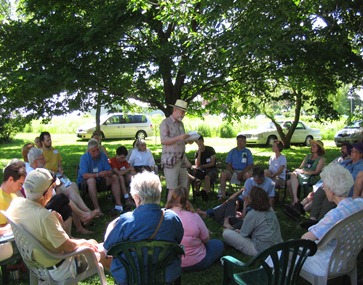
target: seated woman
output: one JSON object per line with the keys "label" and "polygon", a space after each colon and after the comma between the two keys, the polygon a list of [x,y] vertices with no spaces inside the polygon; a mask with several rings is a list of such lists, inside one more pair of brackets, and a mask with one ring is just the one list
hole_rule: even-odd
{"label": "seated woman", "polygon": [[178,215],[182,222],[184,230],[184,235],[181,244],[184,246],[185,254],[182,258],[182,268],[183,272],[190,271],[203,270],[208,268],[222,256],[224,247],[222,240],[214,239],[210,240],[209,232],[205,224],[199,215],[193,211],[192,206],[188,200],[187,189],[179,186],[174,189],[172,197],[166,204],[166,208],[174,211]]}
{"label": "seated woman", "polygon": [[290,178],[287,182],[287,187],[291,196],[292,196],[291,203],[293,205],[298,204],[299,200],[297,196],[298,189],[299,185],[303,185],[304,183],[308,181],[311,175],[318,175],[322,170],[324,166],[325,160],[323,156],[325,152],[323,143],[319,140],[315,141],[311,139],[311,154],[307,155],[304,159],[300,166],[291,173]]}
{"label": "seated woman", "polygon": [[[173,210],[165,210],[162,223],[158,231],[156,232],[162,213],[161,207],[159,206],[161,195],[161,183],[158,176],[150,172],[146,172],[136,174],[131,181],[131,193],[136,205],[136,209],[132,212],[128,212],[123,214],[108,225],[105,236],[104,248],[108,250],[115,244],[124,241],[137,241],[146,240],[155,234],[154,240],[171,241],[180,244],[184,233],[183,227],[180,219]],[[127,284],[127,278],[125,269],[122,264],[118,259],[113,259],[111,266],[111,272],[118,284]],[[181,272],[181,263],[180,258],[176,258],[167,265],[166,272],[166,282],[172,282],[180,276]]]}
{"label": "seated woman", "polygon": [[[338,222],[363,209],[363,198],[358,198],[354,199],[350,197],[347,198],[350,190],[354,183],[352,175],[348,170],[340,165],[332,164],[324,168],[321,174],[326,195],[329,201],[336,203],[337,207],[329,211],[317,224],[310,227],[308,232],[303,235],[301,239],[309,239],[315,241],[319,240]],[[308,257],[303,266],[303,269],[318,276],[323,276],[327,273],[330,258],[335,245],[334,240],[322,249],[318,249],[315,255]]]}
{"label": "seated woman", "polygon": [[283,242],[281,235],[279,222],[275,213],[271,207],[268,195],[261,187],[253,186],[249,196],[250,200],[249,205],[252,209],[246,215],[240,230],[225,229],[223,233],[224,241],[246,255],[253,256],[278,243]]}
{"label": "seated woman", "polygon": [[282,151],[284,146],[282,142],[280,141],[274,141],[272,145],[272,151],[275,153],[270,157],[269,162],[269,169],[265,171],[265,176],[269,177],[270,178],[275,182],[275,186],[276,188],[280,188],[285,187],[286,171],[287,164],[287,160],[286,157],[280,152]]}
{"label": "seated woman", "polygon": [[155,161],[151,152],[149,149],[147,149],[145,140],[141,139],[139,139],[136,143],[136,149],[133,150],[129,160],[129,164],[133,166],[136,172],[141,172],[145,170],[150,171],[154,171],[155,169]]}

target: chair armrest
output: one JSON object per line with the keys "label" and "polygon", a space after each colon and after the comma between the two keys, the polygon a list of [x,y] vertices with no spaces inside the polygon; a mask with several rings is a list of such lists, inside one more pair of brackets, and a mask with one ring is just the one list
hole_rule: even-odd
{"label": "chair armrest", "polygon": [[50,255],[54,258],[60,259],[64,259],[75,256],[76,255],[82,254],[93,259],[94,257],[96,261],[97,259],[95,253],[91,248],[83,246],[82,246],[73,251],[74,252],[60,254],[50,253]]}
{"label": "chair armrest", "polygon": [[246,264],[243,262],[231,256],[223,256],[220,260],[222,264],[223,265],[234,268],[244,268]]}

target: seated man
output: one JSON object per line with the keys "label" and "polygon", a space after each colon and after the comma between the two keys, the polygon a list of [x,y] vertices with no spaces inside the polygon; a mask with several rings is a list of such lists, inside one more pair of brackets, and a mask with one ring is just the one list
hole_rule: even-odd
{"label": "seated man", "polygon": [[43,154],[45,158],[45,163],[44,168],[52,171],[56,174],[60,181],[61,185],[57,187],[61,191],[65,192],[66,195],[71,199],[73,198],[70,196],[75,196],[73,192],[74,192],[78,195],[77,199],[80,200],[81,198],[78,191],[78,187],[76,183],[70,181],[70,180],[64,173],[62,165],[62,157],[59,151],[52,146],[52,141],[51,136],[49,132],[41,132],[40,137],[40,141],[42,144],[42,148]]}
{"label": "seated man", "polygon": [[[201,192],[202,198],[205,202],[208,198],[208,194],[210,191],[211,182],[212,184],[216,180],[218,175],[218,171],[216,167],[216,153],[213,147],[204,145],[204,139],[201,135],[196,142],[198,146],[198,150],[195,154],[195,165],[193,165],[191,170],[193,178],[196,179],[204,180],[204,188]],[[196,184],[196,191],[199,191],[200,184]]]}
{"label": "seated man", "polygon": [[[317,224],[310,227],[308,232],[303,235],[301,239],[309,239],[315,241],[319,240],[338,222],[363,209],[363,198],[358,198],[354,199],[347,197],[353,184],[353,177],[349,171],[340,165],[332,164],[324,168],[323,172],[321,174],[324,186],[324,190],[329,201],[334,202],[337,206],[337,207],[329,211]],[[307,258],[303,266],[303,269],[313,274],[320,276],[324,276],[327,272],[330,258],[335,246],[335,242],[334,240],[323,248],[318,250],[315,255]]]}
{"label": "seated man", "polygon": [[354,186],[353,198],[359,198],[357,197],[363,198],[363,171],[360,171],[356,177],[355,183]]}
{"label": "seated man", "polygon": [[[6,211],[10,205],[12,200],[18,197],[16,194],[21,189],[25,179],[26,173],[25,164],[20,161],[14,163],[10,163],[4,170],[3,181],[0,187],[0,210]],[[11,242],[9,242],[0,244],[0,262],[9,258],[13,255],[13,247]],[[7,221],[6,217],[0,213],[0,236],[12,231],[11,228]]]}
{"label": "seated man", "polygon": [[[62,215],[65,222],[71,214],[73,218],[73,222],[76,227],[77,232],[83,234],[88,234],[93,233],[82,226],[82,222],[85,223],[89,222],[99,213],[96,210],[92,211],[85,205],[81,197],[72,191],[61,191],[59,187],[57,187],[58,193],[54,190],[53,196],[46,206],[46,208],[50,208],[56,211]],[[46,162],[45,158],[43,154],[43,150],[35,147],[33,147],[28,151],[27,157],[29,162],[26,166],[27,175],[33,171],[37,168],[43,168]],[[71,235],[71,223],[66,227],[66,232]]]}
{"label": "seated man", "polygon": [[97,191],[102,190],[106,188],[111,185],[111,190],[115,200],[116,206],[115,204],[114,211],[115,214],[121,213],[123,209],[121,201],[121,192],[119,182],[117,175],[113,173],[107,157],[103,152],[100,152],[99,145],[98,141],[94,139],[90,139],[88,143],[88,149],[86,153],[80,157],[80,163],[78,175],[78,183],[82,189],[82,187],[88,187],[88,191],[91,199],[96,210],[99,210],[100,215],[103,215],[100,206],[98,202],[98,198]]}
{"label": "seated man", "polygon": [[[144,173],[139,173],[134,176],[131,182],[131,194],[136,204],[136,209],[132,212],[128,212],[123,214],[118,218],[111,222],[107,228],[105,236],[104,249],[109,250],[115,244],[124,241],[136,241],[150,239],[174,242],[180,244],[184,233],[182,222],[175,212],[169,209],[162,211],[160,207],[161,189],[161,183],[158,176],[150,172],[145,171]],[[172,282],[178,278],[181,273],[181,261],[179,257],[170,261],[166,266],[165,275],[166,282]],[[127,284],[127,278],[126,271],[122,264],[118,259],[113,259],[111,266],[111,272],[118,284]]]}
{"label": "seated man", "polygon": [[[53,211],[49,211],[44,207],[52,197],[52,192],[57,183],[57,179],[49,170],[42,168],[38,168],[27,175],[23,186],[26,193],[26,199],[22,198],[17,198],[13,199],[10,206],[7,211],[9,215],[14,221],[22,226],[28,231],[42,244],[51,251],[55,253],[69,253],[82,246],[90,247],[96,252],[101,252],[98,247],[98,243],[94,240],[74,239],[69,237],[62,226],[63,220],[57,212]],[[70,277],[74,277],[81,268],[77,268],[76,260],[72,258],[62,260],[58,259],[54,259],[37,251],[34,254],[34,259],[41,264],[47,267],[53,267],[49,272],[52,278],[57,281],[65,280]]]}
{"label": "seated man", "polygon": [[134,204],[134,203],[127,190],[127,187],[129,184],[133,175],[137,173],[136,172],[134,168],[130,165],[126,159],[128,152],[126,148],[127,147],[121,146],[117,148],[116,152],[116,156],[110,159],[109,162],[113,171],[113,173],[117,175],[119,182],[122,194],[124,195],[124,199],[126,200],[126,204]]}
{"label": "seated man", "polygon": [[246,136],[239,134],[236,139],[237,139],[237,147],[232,149],[228,154],[226,161],[227,165],[227,170],[223,171],[220,176],[220,192],[219,194],[221,198],[225,198],[226,193],[225,192],[226,186],[226,182],[229,181],[236,182],[240,182],[248,179],[251,175],[251,171],[253,167],[253,163],[254,163],[252,154],[250,150],[246,146]]}
{"label": "seated man", "polygon": [[228,200],[222,204],[206,211],[202,211],[199,209],[196,211],[203,216],[207,216],[212,217],[218,222],[222,224],[224,228],[234,229],[233,228],[239,229],[242,223],[242,220],[246,214],[249,201],[249,194],[253,187],[253,186],[257,186],[263,189],[268,195],[271,206],[272,208],[274,204],[275,190],[275,184],[269,177],[265,177],[263,168],[256,165],[253,169],[252,177],[246,180],[244,187],[239,191],[230,196]]}

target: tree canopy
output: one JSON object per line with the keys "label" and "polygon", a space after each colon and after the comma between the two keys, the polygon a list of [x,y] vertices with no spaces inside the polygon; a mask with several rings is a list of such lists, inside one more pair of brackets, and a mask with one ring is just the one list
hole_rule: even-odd
{"label": "tree canopy", "polygon": [[[12,19],[4,13],[0,29],[0,79],[1,105],[8,110],[21,110],[28,118],[66,113],[75,110],[87,110],[100,104],[106,106],[127,104],[127,98],[133,98],[170,114],[170,105],[180,98],[190,103],[190,111],[200,115],[206,111],[210,113],[224,113],[230,118],[237,118],[242,115],[253,115],[263,112],[274,121],[274,105],[283,103],[287,110],[293,110],[296,124],[302,111],[312,114],[319,120],[337,118],[338,107],[334,105],[338,88],[343,84],[359,85],[362,78],[362,4],[343,0],[337,1],[261,0],[240,1],[222,0],[213,1],[203,0],[154,1],[138,0],[82,1],[78,0],[66,1],[59,0],[45,1],[24,0],[18,3],[18,19]],[[283,139],[288,144],[294,128]]]}

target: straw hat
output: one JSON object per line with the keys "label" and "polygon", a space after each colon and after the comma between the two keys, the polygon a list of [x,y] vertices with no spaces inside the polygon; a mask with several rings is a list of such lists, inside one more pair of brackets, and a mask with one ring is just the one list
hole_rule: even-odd
{"label": "straw hat", "polygon": [[177,108],[183,111],[187,111],[187,109],[188,103],[182,100],[178,99],[175,104],[175,105],[170,104],[170,106]]}

